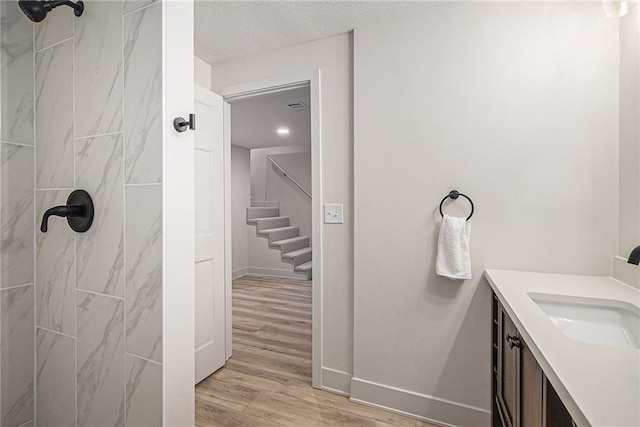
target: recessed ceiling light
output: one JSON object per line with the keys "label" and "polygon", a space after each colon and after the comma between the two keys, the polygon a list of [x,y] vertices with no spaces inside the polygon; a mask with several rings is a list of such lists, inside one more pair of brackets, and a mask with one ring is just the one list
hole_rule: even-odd
{"label": "recessed ceiling light", "polygon": [[288,135],[290,132],[289,128],[286,128],[282,127],[277,129],[277,133],[281,135]]}

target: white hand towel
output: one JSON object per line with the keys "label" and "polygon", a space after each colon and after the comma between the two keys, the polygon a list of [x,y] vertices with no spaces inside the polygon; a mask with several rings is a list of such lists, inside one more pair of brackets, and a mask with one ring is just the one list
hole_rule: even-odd
{"label": "white hand towel", "polygon": [[471,229],[470,224],[465,218],[454,217],[444,214],[440,229],[437,248],[436,269],[436,274],[452,279],[471,279],[471,264],[469,247],[470,233]]}

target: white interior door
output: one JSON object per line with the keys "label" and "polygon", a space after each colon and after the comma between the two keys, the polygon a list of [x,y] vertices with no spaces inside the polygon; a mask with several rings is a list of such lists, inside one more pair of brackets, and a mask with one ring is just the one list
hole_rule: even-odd
{"label": "white interior door", "polygon": [[225,327],[225,184],[224,161],[224,102],[222,97],[196,85],[195,95],[196,130],[195,135],[195,299],[195,380],[196,384],[223,366],[226,360]]}

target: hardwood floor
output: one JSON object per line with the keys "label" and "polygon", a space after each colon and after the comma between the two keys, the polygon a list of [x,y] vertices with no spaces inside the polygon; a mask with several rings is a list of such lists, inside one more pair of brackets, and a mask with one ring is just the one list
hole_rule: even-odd
{"label": "hardwood floor", "polygon": [[371,426],[430,427],[412,419],[349,402],[348,398],[311,388],[311,281],[252,276],[245,276],[233,281],[233,355],[224,367],[196,386],[196,425],[200,427],[217,426],[275,427],[282,426],[344,426],[367,427]]}

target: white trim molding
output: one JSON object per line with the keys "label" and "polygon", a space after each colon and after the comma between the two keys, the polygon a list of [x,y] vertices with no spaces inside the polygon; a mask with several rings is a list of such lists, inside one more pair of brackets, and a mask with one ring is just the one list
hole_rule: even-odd
{"label": "white trim molding", "polygon": [[241,277],[246,275],[249,274],[249,267],[243,267],[232,271],[232,280],[234,280]]}
{"label": "white trim molding", "polygon": [[350,396],[350,389],[352,377],[350,373],[323,367],[322,370],[322,377],[321,379],[322,389],[329,392],[346,396]]}
{"label": "white trim molding", "polygon": [[163,166],[163,331],[163,426],[187,426],[195,424],[195,317],[193,313],[195,297],[195,245],[194,139],[193,132],[177,133],[173,127],[173,118],[193,112],[194,104],[194,62],[193,57],[194,3],[163,0]]}
{"label": "white trim molding", "polygon": [[306,273],[297,273],[292,270],[282,269],[265,268],[259,267],[248,267],[246,274],[251,275],[271,276],[274,277],[291,278],[305,280],[306,278]]}
{"label": "white trim molding", "polygon": [[351,396],[350,401],[381,409],[420,420],[429,423],[445,427],[459,426],[464,427],[476,427],[480,425],[490,425],[491,418],[490,411],[469,405],[380,384],[356,378],[352,378],[351,383]]}
{"label": "white trim molding", "polygon": [[[321,388],[323,335],[322,329],[323,267],[323,221],[322,154],[321,113],[322,109],[321,94],[321,69],[312,69],[307,72],[289,74],[269,79],[238,84],[224,88],[220,93],[227,101],[290,88],[308,84],[310,89],[311,106],[311,147],[312,169],[312,224],[313,277],[312,296],[312,387]],[[227,342],[231,340],[232,331],[231,325],[227,324]],[[226,250],[226,257],[231,257],[230,246]],[[229,280],[227,288],[230,295],[231,284]],[[227,303],[227,309],[230,314],[231,306]],[[230,140],[225,139],[225,144],[230,144]]]}

